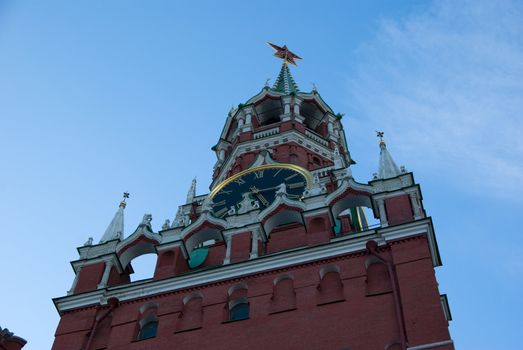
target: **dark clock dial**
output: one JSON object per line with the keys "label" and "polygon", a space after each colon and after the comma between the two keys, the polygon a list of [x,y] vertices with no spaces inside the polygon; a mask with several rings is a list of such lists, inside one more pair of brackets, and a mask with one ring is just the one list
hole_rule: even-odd
{"label": "dark clock dial", "polygon": [[310,185],[311,179],[310,173],[306,170],[300,167],[289,164],[280,164],[276,165],[266,165],[246,170],[239,173],[221,183],[212,191],[210,195],[213,202],[213,212],[215,216],[223,218],[233,213],[242,213],[258,208],[262,211],[274,201],[276,194],[282,183],[284,183],[287,195],[291,198],[297,199],[301,197],[305,189]]}

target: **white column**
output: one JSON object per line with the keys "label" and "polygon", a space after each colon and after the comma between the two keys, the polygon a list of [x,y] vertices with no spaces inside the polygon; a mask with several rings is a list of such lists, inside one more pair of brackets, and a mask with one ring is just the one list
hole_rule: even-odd
{"label": "white column", "polygon": [[376,202],[378,202],[378,205],[380,217],[380,222],[382,227],[387,227],[388,225],[388,224],[385,207],[384,203],[384,199],[380,199]]}
{"label": "white column", "polygon": [[414,219],[420,219],[422,218],[420,205],[419,205],[417,193],[415,191],[413,194],[412,192],[409,196],[414,214]]}
{"label": "white column", "polygon": [[226,253],[223,264],[225,265],[230,263],[231,247],[231,236],[225,236],[226,249]]}
{"label": "white column", "polygon": [[101,280],[97,287],[99,289],[105,288],[107,285],[107,284],[111,269],[113,265],[113,261],[111,260],[107,261],[106,260],[104,272]]}
{"label": "white column", "polygon": [[258,244],[259,232],[257,229],[253,231],[251,233],[252,242],[251,245],[250,259],[253,259],[258,257]]}
{"label": "white column", "polygon": [[72,285],[70,289],[67,293],[67,295],[69,295],[73,294],[78,282],[81,270],[81,268],[78,268],[78,270],[75,275],[75,277],[73,281]]}
{"label": "white column", "polygon": [[296,115],[300,115],[300,104],[295,101],[294,108],[294,114]]}

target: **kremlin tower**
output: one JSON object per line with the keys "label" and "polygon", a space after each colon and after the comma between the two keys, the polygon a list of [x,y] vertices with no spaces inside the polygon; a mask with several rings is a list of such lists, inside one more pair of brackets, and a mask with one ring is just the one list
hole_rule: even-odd
{"label": "kremlin tower", "polygon": [[[379,167],[369,182],[358,182],[350,170],[355,164],[348,148],[341,114],[333,111],[316,90],[301,92],[288,67],[300,58],[286,48],[271,44],[283,64],[274,85],[263,87],[260,92],[229,112],[215,147],[216,161],[208,194],[196,195],[196,180],[192,183],[185,203],[181,203],[174,218],[165,222],[157,233],[151,225],[152,215],[145,214],[141,223],[133,232],[123,232],[127,192],[107,230],[95,244],[91,238],[79,250],[79,259],[72,262],[75,278],[67,295],[53,299],[61,318],[55,335],[54,350],[139,349],[341,349],[360,350],[455,349],[448,330],[450,313],[445,295],[440,294],[434,271],[441,263],[432,221],[425,211],[420,188],[411,172],[395,164],[380,131],[379,135]],[[158,255],[153,278],[131,282],[132,260],[149,252]]]}

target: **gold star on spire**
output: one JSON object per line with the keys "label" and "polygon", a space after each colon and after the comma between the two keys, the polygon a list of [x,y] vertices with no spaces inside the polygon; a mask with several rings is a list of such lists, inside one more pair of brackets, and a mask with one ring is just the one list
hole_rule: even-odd
{"label": "gold star on spire", "polygon": [[285,44],[283,47],[281,47],[273,44],[269,42],[266,43],[271,46],[275,51],[274,56],[275,56],[284,60],[284,64],[290,63],[296,66],[297,65],[295,61],[295,59],[300,59],[302,58],[298,56],[289,50]]}

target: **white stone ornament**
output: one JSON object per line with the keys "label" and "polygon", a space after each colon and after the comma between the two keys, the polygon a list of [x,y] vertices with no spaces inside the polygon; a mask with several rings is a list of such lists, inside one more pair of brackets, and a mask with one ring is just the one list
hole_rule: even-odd
{"label": "white stone ornament", "polygon": [[277,197],[287,196],[286,187],[286,185],[283,181],[278,187],[277,192],[276,190],[275,194]]}
{"label": "white stone ornament", "polygon": [[202,213],[211,212],[212,212],[213,208],[213,203],[212,199],[208,198],[202,203],[201,209]]}
{"label": "white stone ornament", "polygon": [[248,212],[252,210],[259,209],[260,207],[259,202],[256,200],[251,199],[250,195],[250,191],[242,194],[243,199],[239,204],[238,202],[238,207],[237,214],[242,214]]}
{"label": "white stone ornament", "polygon": [[311,188],[304,191],[304,197],[310,197],[326,193],[327,191],[325,186],[321,185],[318,174],[314,174],[313,179],[313,183]]}
{"label": "white stone ornament", "polygon": [[162,229],[165,230],[170,228],[170,220],[168,219],[167,218],[162,226]]}
{"label": "white stone ornament", "polygon": [[344,167],[343,160],[343,158],[340,153],[339,150],[338,146],[336,146],[333,153],[334,167],[334,169],[340,169]]}
{"label": "white stone ornament", "polygon": [[231,206],[227,213],[229,214],[227,215],[235,215],[236,213],[236,208],[233,206]]}
{"label": "white stone ornament", "polygon": [[82,245],[86,246],[91,246],[93,243],[93,237],[89,237],[87,241]]}

